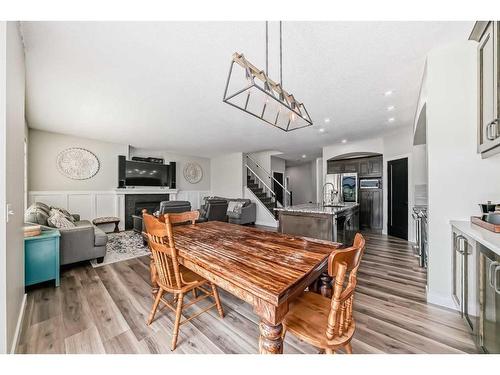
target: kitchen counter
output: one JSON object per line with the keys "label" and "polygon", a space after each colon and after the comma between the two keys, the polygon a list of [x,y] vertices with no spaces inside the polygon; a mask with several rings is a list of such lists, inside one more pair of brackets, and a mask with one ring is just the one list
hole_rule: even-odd
{"label": "kitchen counter", "polygon": [[333,215],[337,215],[345,211],[350,210],[360,205],[357,203],[344,203],[336,207],[331,207],[320,204],[314,204],[310,203],[308,204],[304,204],[291,206],[284,208],[275,208],[276,211],[284,211],[300,213],[313,213]]}
{"label": "kitchen counter", "polygon": [[278,232],[283,233],[342,243],[351,244],[355,234],[359,229],[359,204],[355,203],[346,203],[335,207],[330,207],[319,204],[304,204],[275,209],[279,215],[279,221]]}
{"label": "kitchen counter", "polygon": [[497,254],[500,255],[500,233],[495,233],[485,229],[473,224],[469,221],[450,221],[450,224],[454,227],[467,235]]}

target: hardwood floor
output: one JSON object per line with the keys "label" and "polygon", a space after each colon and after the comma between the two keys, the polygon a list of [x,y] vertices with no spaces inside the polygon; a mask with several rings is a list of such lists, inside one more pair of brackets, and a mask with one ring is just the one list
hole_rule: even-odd
{"label": "hardwood floor", "polygon": [[[89,264],[62,271],[60,288],[42,287],[29,292],[17,353],[258,353],[258,319],[248,304],[221,290],[221,297],[226,315],[222,321],[214,309],[197,317],[181,327],[177,350],[170,352],[170,343],[174,314],[166,308],[158,313],[155,321],[148,327],[146,321],[153,302],[149,280],[149,257],[142,257],[93,269]],[[360,268],[354,306],[357,329],[352,342],[353,353],[475,353],[476,349],[468,330],[459,315],[455,312],[427,304],[425,300],[425,270],[420,268],[408,242],[387,236],[366,233],[367,247]],[[286,336],[284,353],[316,353],[317,349],[296,339],[291,335]],[[188,316],[202,309],[204,304],[199,302],[186,310]]]}

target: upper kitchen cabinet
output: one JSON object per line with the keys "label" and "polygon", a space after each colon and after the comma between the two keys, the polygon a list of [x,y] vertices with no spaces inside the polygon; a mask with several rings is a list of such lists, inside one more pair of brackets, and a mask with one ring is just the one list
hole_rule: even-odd
{"label": "upper kitchen cabinet", "polygon": [[485,158],[491,156],[500,152],[500,97],[499,93],[500,89],[499,73],[500,67],[500,43],[499,32],[500,22],[496,21],[477,21],[469,39],[478,41],[478,125],[478,152]]}
{"label": "upper kitchen cabinet", "polygon": [[383,163],[382,156],[371,156],[369,157],[334,160],[328,160],[327,165],[327,174],[348,173],[358,173],[360,178],[371,178],[382,177],[383,167]]}
{"label": "upper kitchen cabinet", "polygon": [[361,178],[366,177],[381,177],[382,175],[383,164],[382,160],[382,156],[374,156],[376,157],[364,158],[359,160],[359,168],[358,173]]}

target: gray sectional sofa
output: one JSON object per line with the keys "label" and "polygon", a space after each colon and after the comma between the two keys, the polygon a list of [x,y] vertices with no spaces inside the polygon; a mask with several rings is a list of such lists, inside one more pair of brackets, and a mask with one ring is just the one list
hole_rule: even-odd
{"label": "gray sectional sofa", "polygon": [[[106,244],[108,240],[106,233],[87,220],[80,220],[80,216],[76,214],[71,214],[75,227],[58,229],[61,235],[60,240],[60,264],[64,265],[88,260],[97,259],[98,264],[102,262],[106,253]],[[30,206],[25,213],[25,222],[40,225],[45,228],[55,229],[49,226],[47,219],[49,218],[51,207],[43,203],[37,202]]]}
{"label": "gray sectional sofa", "polygon": [[[214,196],[204,198],[204,203],[200,211],[200,221],[227,221],[234,224],[238,224],[242,225],[255,223],[256,219],[256,204],[249,199],[237,198],[227,198]],[[230,203],[232,202],[240,202],[241,206],[239,209],[231,210]]]}

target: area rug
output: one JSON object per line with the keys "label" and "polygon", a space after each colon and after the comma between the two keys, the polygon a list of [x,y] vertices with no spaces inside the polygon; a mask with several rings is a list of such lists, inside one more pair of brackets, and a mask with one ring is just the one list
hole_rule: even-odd
{"label": "area rug", "polygon": [[150,254],[148,248],[143,244],[143,240],[141,235],[133,231],[125,231],[117,233],[108,233],[108,241],[106,247],[106,254],[102,263],[98,264],[96,260],[92,260],[91,264],[94,268],[109,264]]}

